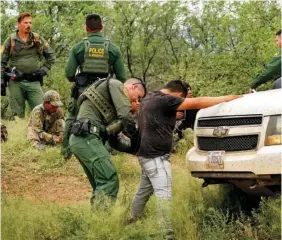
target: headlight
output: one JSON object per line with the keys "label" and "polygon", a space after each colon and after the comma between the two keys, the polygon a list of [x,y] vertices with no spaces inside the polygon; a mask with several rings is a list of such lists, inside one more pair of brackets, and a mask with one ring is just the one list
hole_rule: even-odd
{"label": "headlight", "polygon": [[270,116],[267,128],[265,140],[265,146],[274,145],[281,145],[281,115],[277,115],[273,116]]}

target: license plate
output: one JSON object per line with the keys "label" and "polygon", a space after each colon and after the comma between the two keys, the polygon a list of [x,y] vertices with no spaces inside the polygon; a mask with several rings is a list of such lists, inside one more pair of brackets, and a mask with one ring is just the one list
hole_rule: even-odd
{"label": "license plate", "polygon": [[208,152],[208,157],[206,161],[206,168],[213,169],[223,169],[224,167],[224,162],[223,157],[225,153],[225,151],[212,151]]}

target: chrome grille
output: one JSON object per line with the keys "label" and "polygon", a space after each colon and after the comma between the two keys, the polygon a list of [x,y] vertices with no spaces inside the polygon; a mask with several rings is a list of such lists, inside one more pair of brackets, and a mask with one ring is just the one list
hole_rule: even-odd
{"label": "chrome grille", "polygon": [[220,138],[212,137],[207,137],[199,136],[197,137],[198,145],[199,150],[206,151],[216,151],[220,150],[225,151],[240,151],[251,150],[256,149],[258,142],[258,135],[245,135],[241,136],[233,136]]}
{"label": "chrome grille", "polygon": [[262,116],[252,116],[250,117],[245,117],[227,118],[222,118],[204,119],[199,119],[197,125],[199,127],[210,127],[227,126],[231,126],[250,125],[258,125],[262,124]]}

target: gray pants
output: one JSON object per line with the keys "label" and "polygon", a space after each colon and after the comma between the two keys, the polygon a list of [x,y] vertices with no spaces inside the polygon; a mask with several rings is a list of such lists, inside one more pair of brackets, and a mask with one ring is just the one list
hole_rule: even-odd
{"label": "gray pants", "polygon": [[170,217],[170,202],[172,193],[171,190],[171,170],[169,158],[169,154],[162,156],[154,158],[149,158],[139,157],[139,162],[141,166],[142,170],[141,178],[139,188],[133,199],[132,206],[132,216],[137,217],[141,216],[146,204],[150,197],[154,193],[157,198],[157,211],[159,224],[165,235],[172,233],[172,229]]}

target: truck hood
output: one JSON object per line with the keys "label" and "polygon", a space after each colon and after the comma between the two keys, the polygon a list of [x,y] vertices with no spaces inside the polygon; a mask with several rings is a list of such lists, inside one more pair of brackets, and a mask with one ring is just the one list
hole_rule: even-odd
{"label": "truck hood", "polygon": [[282,104],[282,89],[274,89],[276,90],[271,90],[253,93],[248,94],[244,95],[244,97],[227,102],[222,103],[205,109],[200,110],[197,115],[197,119],[203,117],[227,116],[234,115],[246,115],[261,114],[265,116],[281,114]]}

